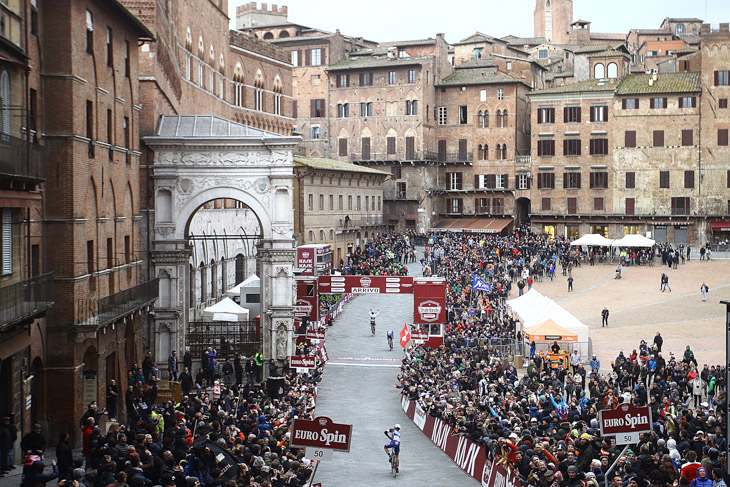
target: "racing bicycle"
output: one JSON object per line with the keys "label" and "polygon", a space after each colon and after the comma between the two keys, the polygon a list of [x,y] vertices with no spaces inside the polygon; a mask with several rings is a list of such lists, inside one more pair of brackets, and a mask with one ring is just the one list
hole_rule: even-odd
{"label": "racing bicycle", "polygon": [[391,475],[395,478],[397,477],[399,469],[398,468],[397,457],[395,453],[391,450],[389,453],[389,461],[391,469]]}
{"label": "racing bicycle", "polygon": [[392,333],[389,333],[387,337],[388,344],[391,351],[393,350],[393,337]]}

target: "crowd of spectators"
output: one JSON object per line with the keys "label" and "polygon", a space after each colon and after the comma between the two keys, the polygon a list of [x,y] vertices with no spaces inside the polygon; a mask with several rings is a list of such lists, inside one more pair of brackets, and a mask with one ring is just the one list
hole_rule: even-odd
{"label": "crowd of spectators", "polygon": [[[663,338],[657,333],[651,346],[644,341],[630,353],[620,352],[610,366],[602,370],[594,355],[588,373],[581,364],[571,370],[551,367],[532,348],[527,372],[519,374],[508,360],[508,353],[517,349],[499,345],[506,339],[522,340],[504,303],[514,282],[534,276],[542,278],[550,268],[563,267],[564,275],[581,263],[566,241],[533,234],[524,226],[508,237],[446,234],[432,236],[427,245],[423,265],[448,278],[447,308],[448,322],[443,346],[436,350],[419,347],[411,352],[403,362],[399,378],[401,391],[430,414],[448,423],[455,433],[485,445],[490,459],[511,464],[518,473],[522,484],[540,487],[596,487],[607,479],[615,487],[672,487],[681,485],[724,487],[727,405],[724,365],[700,367],[689,346],[679,357],[662,350]],[[613,437],[600,437],[597,416],[601,409],[618,407],[622,403],[651,407],[653,422],[650,433],[641,434],[638,442],[623,453]],[[489,291],[476,291],[471,288],[475,274],[491,286]]]}

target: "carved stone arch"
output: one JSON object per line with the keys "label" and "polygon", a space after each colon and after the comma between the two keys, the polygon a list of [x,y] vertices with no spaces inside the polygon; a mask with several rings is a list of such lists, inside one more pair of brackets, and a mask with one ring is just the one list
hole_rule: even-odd
{"label": "carved stone arch", "polygon": [[397,137],[398,135],[397,131],[393,128],[391,126],[386,132],[386,137]]}
{"label": "carved stone arch", "polygon": [[191,30],[190,26],[189,28],[188,26],[186,30],[185,43],[186,49],[191,52],[192,52],[193,46],[193,40]]}
{"label": "carved stone arch", "polygon": [[409,127],[406,131],[404,135],[406,136],[404,137],[415,137],[417,136],[417,132],[416,131],[413,127]]}
{"label": "carved stone arch", "polygon": [[361,132],[361,137],[372,137],[372,133],[370,129],[368,127],[364,127],[362,131]]}
{"label": "carved stone arch", "polygon": [[113,218],[124,216],[117,214],[117,210],[121,207],[117,204],[117,197],[116,192],[113,181],[110,177],[108,184],[109,184],[109,189],[111,204],[111,214],[107,216]]}
{"label": "carved stone arch", "polygon": [[340,129],[340,130],[338,133],[338,138],[349,138],[349,134],[347,130],[344,127]]}

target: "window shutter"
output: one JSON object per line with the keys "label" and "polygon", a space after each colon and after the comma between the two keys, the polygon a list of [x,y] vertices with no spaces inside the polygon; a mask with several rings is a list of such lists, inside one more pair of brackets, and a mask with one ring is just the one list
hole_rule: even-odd
{"label": "window shutter", "polygon": [[719,73],[716,69],[714,72],[714,86],[718,86],[719,84]]}
{"label": "window shutter", "polygon": [[341,87],[341,79],[340,75],[337,74],[335,75],[336,79],[336,87],[339,88]]}
{"label": "window shutter", "polygon": [[[591,189],[595,188],[596,187],[595,180],[595,173],[592,172],[591,171],[589,180],[590,178],[589,184]],[[591,142],[593,142],[592,140]]]}
{"label": "window shutter", "polygon": [[563,189],[564,189],[568,188],[568,184],[569,174],[566,172],[564,172],[563,175]]}
{"label": "window shutter", "polygon": [[627,172],[626,175],[626,181],[625,185],[627,189],[634,189],[635,187],[635,172]]}
{"label": "window shutter", "polygon": [[406,137],[406,159],[410,159],[411,160],[415,159],[415,142],[414,137],[410,136],[412,137]]}
{"label": "window shutter", "polygon": [[694,171],[690,170],[686,171],[685,172],[685,188],[689,189],[694,188]]}
{"label": "window shutter", "polygon": [[303,63],[302,50],[297,50],[297,56],[298,64],[300,67]]}
{"label": "window shutter", "polygon": [[729,188],[730,188],[730,170],[727,170],[726,179],[726,187]]}
{"label": "window shutter", "polygon": [[542,124],[544,120],[543,117],[543,109],[538,108],[537,113],[537,122],[538,124]]}
{"label": "window shutter", "polygon": [[[504,187],[505,189],[509,187],[509,183],[508,174],[503,174],[502,177],[504,183]],[[517,184],[515,184],[515,188],[517,188]]]}
{"label": "window shutter", "polygon": [[304,60],[305,66],[310,66],[311,64],[311,51],[310,49],[306,49],[305,52],[305,58]]}
{"label": "window shutter", "polygon": [[363,80],[364,82],[364,73],[359,73],[359,85],[362,86],[364,85]]}
{"label": "window shutter", "polygon": [[672,197],[671,200],[671,212],[673,215],[676,214],[677,202],[675,197]]}
{"label": "window shutter", "polygon": [[568,118],[568,107],[564,107],[564,123],[568,123],[569,119]]}
{"label": "window shutter", "polygon": [[364,160],[370,160],[370,143],[371,139],[368,137],[363,137],[362,140],[362,151],[361,158]]}
{"label": "window shutter", "polygon": [[635,211],[635,199],[633,198],[626,198],[625,203],[625,211],[626,215],[634,215]]}
{"label": "window shutter", "polygon": [[581,121],[581,107],[577,107],[577,122],[580,123]]}
{"label": "window shutter", "polygon": [[396,138],[394,137],[387,137],[387,154],[395,154],[396,152]]}
{"label": "window shutter", "polygon": [[718,129],[718,145],[721,146],[728,146],[728,129]]}
{"label": "window shutter", "polygon": [[595,122],[595,110],[598,108],[592,107],[590,109],[590,122]]}
{"label": "window shutter", "polygon": [[595,141],[594,139],[590,139],[589,142],[589,154],[591,155],[595,154]]}
{"label": "window shutter", "polygon": [[551,189],[555,189],[555,174],[553,173],[549,173],[549,188]]}
{"label": "window shutter", "polygon": [[624,109],[626,109],[627,102],[626,104],[626,99],[622,99],[622,109],[626,110]]}
{"label": "window shutter", "polygon": [[550,140],[549,143],[549,155],[555,155],[555,142],[554,140]]}
{"label": "window shutter", "polygon": [[668,99],[667,97],[663,97],[662,109],[663,108],[668,108]]}
{"label": "window shutter", "polygon": [[692,108],[696,108],[697,106],[697,97],[694,97],[693,95],[692,100]]}
{"label": "window shutter", "polygon": [[690,214],[690,197],[685,197],[684,200],[684,204],[685,214],[688,215]]}
{"label": "window shutter", "polygon": [[693,131],[690,129],[686,130],[682,130],[682,145],[685,146],[692,146],[693,144]]}
{"label": "window shutter", "polygon": [[11,274],[13,270],[13,265],[12,261],[13,257],[12,250],[12,227],[11,208],[2,208],[2,219],[0,223],[2,226],[2,274]]}
{"label": "window shutter", "polygon": [[579,173],[576,174],[577,178],[577,184],[576,186],[579,190],[581,187],[581,174]]}
{"label": "window shutter", "polygon": [[[477,189],[479,188],[479,175],[474,175],[474,188]],[[476,207],[476,204],[475,205]]]}
{"label": "window shutter", "polygon": [[347,156],[347,139],[345,138],[340,138],[339,141],[339,156]]}
{"label": "window shutter", "polygon": [[461,172],[457,172],[456,175],[457,185],[457,189],[461,190],[462,188],[463,190],[463,175]]}
{"label": "window shutter", "polygon": [[653,109],[655,108],[655,100],[654,98],[650,98],[650,108]]}
{"label": "window shutter", "polygon": [[635,104],[635,108],[638,109],[640,108],[640,100],[639,98],[635,98],[634,100]]}
{"label": "window shutter", "polygon": [[467,154],[467,140],[465,139],[459,139],[459,158],[465,158]]}
{"label": "window shutter", "polygon": [[310,118],[315,118],[316,116],[316,100],[312,99],[311,101],[310,99]]}
{"label": "window shutter", "polygon": [[568,155],[568,140],[566,139],[564,139],[563,155]]}
{"label": "window shutter", "polygon": [[[538,176],[537,185],[537,189],[541,189],[544,187],[543,184],[543,178],[545,177],[545,173],[539,173]],[[728,187],[730,187],[730,170],[728,170]]]}
{"label": "window shutter", "polygon": [[530,189],[531,183],[531,175],[529,174],[527,174],[527,189]]}
{"label": "window shutter", "polygon": [[494,174],[490,174],[485,176],[486,187],[490,189],[494,189],[496,186],[496,177]]}

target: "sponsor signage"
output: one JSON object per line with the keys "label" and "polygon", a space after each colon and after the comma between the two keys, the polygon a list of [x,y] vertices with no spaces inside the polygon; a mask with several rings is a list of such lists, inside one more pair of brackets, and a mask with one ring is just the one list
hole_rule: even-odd
{"label": "sponsor signage", "polygon": [[599,412],[599,423],[601,436],[630,434],[634,433],[649,432],[652,430],[651,410],[648,406],[644,407],[636,407],[629,404],[621,404],[616,409],[610,410],[603,410]]}
{"label": "sponsor signage", "polygon": [[323,340],[325,339],[325,335],[326,329],[309,329],[306,334],[306,338],[310,340]]}
{"label": "sponsor signage", "polygon": [[297,248],[297,267],[302,270],[302,275],[309,276],[314,275],[314,261],[315,263],[314,249],[310,248]]}
{"label": "sponsor signage", "polygon": [[308,317],[310,323],[319,321],[319,309],[318,305],[319,301],[317,288],[318,286],[317,278],[313,277],[307,278],[296,278],[296,298],[294,310],[295,318],[299,322],[304,316]]}
{"label": "sponsor signage", "polygon": [[485,447],[475,443],[465,437],[454,435],[450,426],[446,423],[426,413],[418,404],[403,397],[402,402],[402,408],[406,414],[422,432],[460,468],[484,487],[521,487],[519,476],[516,471],[511,468],[506,464],[499,464],[499,458],[487,459]]}
{"label": "sponsor signage", "polygon": [[424,341],[428,340],[429,335],[427,331],[423,330],[412,330],[411,333],[411,338],[414,340],[420,340]]}
{"label": "sponsor signage", "polygon": [[388,294],[413,293],[413,278],[402,276],[320,276],[319,281],[319,293],[344,294]]}
{"label": "sponsor signage", "polygon": [[291,429],[291,434],[290,445],[296,447],[327,449],[337,451],[349,452],[352,433],[352,425],[335,423],[328,417],[318,417],[313,420],[294,419]]}
{"label": "sponsor signage", "polygon": [[312,356],[296,355],[298,356],[290,356],[290,368],[297,368],[312,369],[316,367],[316,358]]}
{"label": "sponsor signage", "polygon": [[446,284],[444,280],[432,278],[433,279],[416,279],[414,287],[414,323],[446,323]]}

